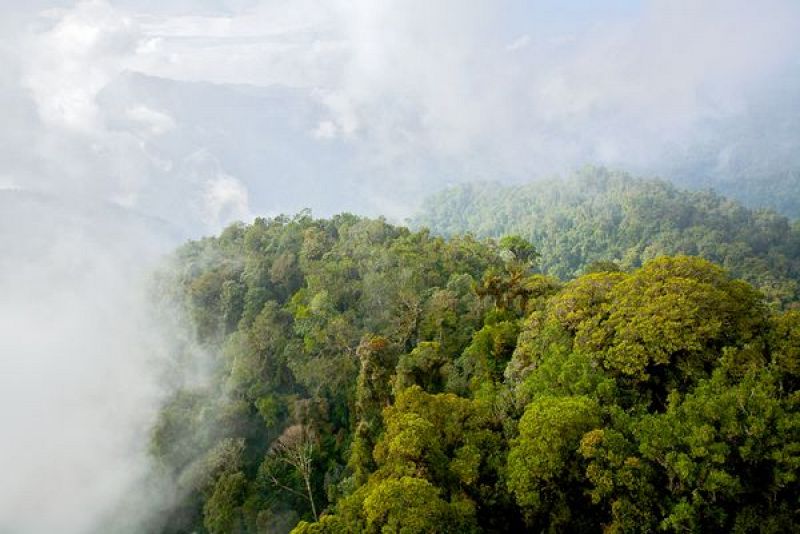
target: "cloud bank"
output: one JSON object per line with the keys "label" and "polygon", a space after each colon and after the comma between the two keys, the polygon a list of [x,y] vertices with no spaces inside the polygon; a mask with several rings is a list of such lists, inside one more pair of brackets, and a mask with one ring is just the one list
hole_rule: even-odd
{"label": "cloud bank", "polygon": [[160,230],[160,224],[111,207],[68,204],[61,199],[15,191],[0,191],[0,291],[3,296],[0,308],[0,418],[3,422],[3,439],[0,448],[0,465],[5,481],[0,487],[0,531],[19,533],[58,532],[95,532],[104,513],[116,506],[150,469],[145,456],[150,425],[163,392],[159,385],[159,372],[165,360],[165,341],[153,323],[143,290],[148,269],[170,243],[169,235]]}
{"label": "cloud bank", "polygon": [[[615,165],[643,172],[672,172],[675,162],[704,146],[721,164],[759,137],[787,166],[793,163],[800,123],[793,105],[800,89],[800,6],[792,0],[611,2],[602,7],[584,1],[480,2],[263,1],[147,2],[92,0],[31,8],[3,45],[9,69],[2,94],[16,103],[16,120],[3,129],[23,141],[14,152],[28,158],[2,171],[6,178],[27,187],[89,191],[107,199],[176,221],[191,231],[219,228],[227,219],[311,207],[324,214],[344,209],[402,217],[413,208],[422,193],[450,182],[480,179],[524,180],[590,163]],[[245,195],[209,196],[222,183],[233,183]],[[198,156],[216,161],[203,176],[192,173]],[[174,198],[190,200],[176,212]],[[737,140],[725,135],[734,129],[741,132]]]}

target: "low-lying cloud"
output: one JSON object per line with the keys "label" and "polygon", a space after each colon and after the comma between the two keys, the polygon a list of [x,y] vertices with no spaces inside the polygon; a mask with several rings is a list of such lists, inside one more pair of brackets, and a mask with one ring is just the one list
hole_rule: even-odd
{"label": "low-lying cloud", "polygon": [[[6,129],[24,140],[33,138],[34,160],[18,165],[28,186],[80,188],[192,227],[199,217],[213,230],[227,221],[209,219],[209,213],[239,215],[295,210],[309,205],[322,214],[346,209],[401,217],[411,211],[423,192],[453,182],[481,179],[524,180],[590,163],[608,164],[647,173],[675,171],[675,160],[690,165],[700,149],[722,166],[758,142],[786,167],[794,164],[799,124],[793,104],[800,89],[800,5],[790,0],[617,2],[604,7],[558,2],[373,2],[267,1],[147,2],[94,0],[60,4],[59,9],[28,9],[27,23],[7,34],[5,62],[12,65],[4,92],[13,92],[24,110]],[[220,210],[202,204],[208,190],[224,180],[248,192],[247,205]],[[219,175],[199,177],[182,172],[198,152],[217,160]],[[184,210],[159,200],[164,197],[192,198]]]}
{"label": "low-lying cloud", "polygon": [[146,455],[151,423],[163,393],[158,381],[167,357],[163,352],[166,345],[149,312],[144,289],[149,269],[174,239],[155,222],[112,207],[79,205],[50,197],[22,192],[0,191],[0,292],[3,296],[0,306],[0,419],[4,422],[0,466],[5,478],[0,488],[0,531],[19,533],[58,532],[97,532],[98,523],[150,470]]}

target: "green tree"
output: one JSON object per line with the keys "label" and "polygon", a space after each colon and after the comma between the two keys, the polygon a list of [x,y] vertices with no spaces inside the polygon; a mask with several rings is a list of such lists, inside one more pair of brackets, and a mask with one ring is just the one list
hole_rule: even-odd
{"label": "green tree", "polygon": [[513,441],[508,458],[508,484],[518,503],[525,511],[530,524],[544,526],[552,531],[581,524],[591,525],[591,513],[584,493],[586,488],[584,476],[585,466],[578,453],[579,444],[584,434],[600,426],[602,422],[600,408],[595,401],[585,396],[551,397],[542,396],[531,402],[519,422],[519,437]]}

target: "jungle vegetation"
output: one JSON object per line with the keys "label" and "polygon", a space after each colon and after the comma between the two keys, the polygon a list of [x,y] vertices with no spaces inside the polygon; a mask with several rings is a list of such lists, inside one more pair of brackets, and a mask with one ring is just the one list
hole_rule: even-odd
{"label": "jungle vegetation", "polygon": [[[205,380],[187,381],[166,403],[152,432],[151,453],[176,490],[157,527],[162,532],[247,533],[612,532],[791,532],[800,527],[800,311],[771,306],[772,298],[723,268],[697,256],[658,254],[691,234],[701,238],[698,251],[735,246],[728,237],[741,234],[754,265],[777,253],[797,228],[773,214],[750,212],[710,194],[699,194],[674,218],[667,208],[686,196],[662,184],[608,176],[593,187],[618,199],[617,207],[604,208],[576,190],[546,197],[564,208],[528,232],[510,233],[496,240],[456,235],[445,238],[347,214],[318,220],[306,213],[229,226],[221,235],[187,243],[158,274],[156,290],[185,315],[190,336],[177,361],[187,361],[198,347],[211,357]],[[537,239],[556,234],[549,227],[567,220],[567,212],[585,214],[565,229],[565,240]],[[532,212],[509,212],[500,231],[534,221]],[[607,222],[577,245],[571,236],[599,217]],[[469,207],[478,189],[464,189],[451,206]],[[496,194],[509,210],[518,205],[509,189]],[[701,232],[698,204],[707,206],[709,227]],[[738,234],[728,225],[733,216],[747,223]],[[651,250],[643,245],[648,231],[660,236]],[[633,229],[632,212],[651,227]],[[628,189],[653,191],[639,200]],[[651,213],[658,209],[668,222],[657,223]],[[573,253],[559,261],[559,246]],[[619,246],[599,252],[619,238]]]}
{"label": "jungle vegetation", "polygon": [[658,256],[682,254],[704,257],[759,288],[774,306],[784,305],[800,300],[800,222],[766,209],[753,210],[710,191],[684,191],[662,180],[637,178],[627,174],[598,167],[588,167],[567,178],[507,186],[489,183],[464,185],[445,190],[428,198],[411,222],[413,227],[428,227],[436,234],[448,236],[470,232],[481,238],[517,234],[530,241],[541,255],[540,266],[545,273],[567,280],[584,273],[596,262],[613,261],[624,269],[635,268]]}

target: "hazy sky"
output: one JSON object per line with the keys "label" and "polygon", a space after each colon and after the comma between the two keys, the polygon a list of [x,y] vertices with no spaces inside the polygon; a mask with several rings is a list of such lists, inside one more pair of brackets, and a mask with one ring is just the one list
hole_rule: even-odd
{"label": "hazy sky", "polygon": [[145,472],[148,429],[164,390],[156,384],[165,344],[151,325],[141,286],[158,255],[184,237],[213,233],[232,220],[311,208],[320,215],[346,210],[398,219],[408,216],[425,193],[449,184],[478,179],[520,181],[596,162],[647,173],[660,172],[698,150],[714,166],[751,152],[772,161],[800,155],[800,3],[796,0],[533,1],[155,0],[0,0],[0,409],[4,435],[0,443],[0,532],[92,532]]}
{"label": "hazy sky", "polygon": [[0,185],[90,195],[170,220],[192,233],[215,228],[232,218],[311,207],[324,214],[345,209],[403,217],[410,212],[423,192],[453,182],[480,179],[522,180],[588,163],[605,163],[643,171],[659,168],[660,161],[699,143],[731,144],[719,138],[734,124],[763,124],[752,116],[780,110],[796,116],[800,41],[800,4],[793,0],[547,1],[414,1],[98,0],[78,2],[4,1],[0,103],[5,119],[0,128]]}

